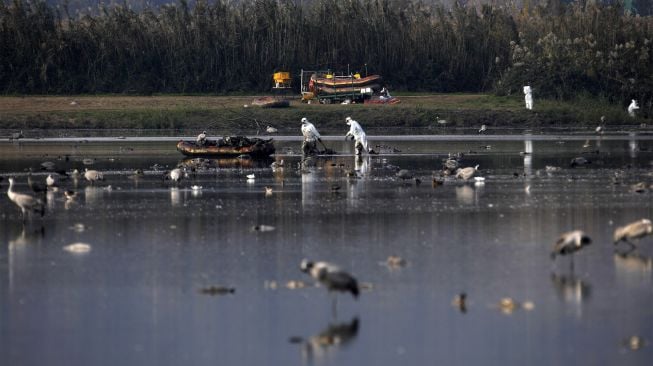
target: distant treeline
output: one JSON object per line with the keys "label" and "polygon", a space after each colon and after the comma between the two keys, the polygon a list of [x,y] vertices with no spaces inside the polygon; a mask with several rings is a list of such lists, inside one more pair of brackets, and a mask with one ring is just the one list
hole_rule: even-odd
{"label": "distant treeline", "polygon": [[632,16],[621,6],[596,5],[590,0],[552,6],[513,7],[484,5],[443,7],[414,0],[315,0],[305,3],[290,0],[196,1],[192,8],[184,1],[136,12],[125,6],[102,6],[96,15],[70,14],[65,7],[52,7],[41,1],[14,0],[0,4],[0,93],[10,94],[21,93],[57,94],[62,93],[202,93],[257,92],[270,89],[274,70],[324,69],[381,74],[392,90],[454,92],[495,91],[501,93],[520,93],[523,85],[530,82],[537,96],[568,98],[581,94],[601,97],[623,103],[632,98],[638,98],[642,107],[650,110],[653,91],[653,65],[652,61],[653,17]]}

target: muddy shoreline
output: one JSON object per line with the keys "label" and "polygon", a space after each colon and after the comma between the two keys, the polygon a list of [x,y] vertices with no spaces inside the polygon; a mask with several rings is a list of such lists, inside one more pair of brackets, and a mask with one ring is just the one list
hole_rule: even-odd
{"label": "muddy shoreline", "polygon": [[602,104],[597,100],[594,104],[541,101],[534,110],[525,110],[519,97],[499,97],[483,94],[401,96],[402,103],[394,105],[306,105],[292,98],[290,108],[266,109],[251,106],[251,101],[257,96],[169,96],[148,97],[132,96],[82,96],[0,97],[0,137],[10,136],[12,131],[25,130],[33,137],[100,136],[165,136],[194,135],[197,131],[205,130],[214,135],[240,134],[245,135],[265,134],[266,126],[274,126],[280,135],[298,135],[301,117],[308,117],[324,135],[338,135],[346,133],[345,117],[351,116],[360,122],[369,135],[432,135],[477,134],[481,125],[487,125],[487,134],[518,134],[529,133],[540,134],[593,133],[597,125],[602,125],[605,133],[625,134],[632,133],[653,133],[653,123],[642,115],[632,119],[618,106]]}

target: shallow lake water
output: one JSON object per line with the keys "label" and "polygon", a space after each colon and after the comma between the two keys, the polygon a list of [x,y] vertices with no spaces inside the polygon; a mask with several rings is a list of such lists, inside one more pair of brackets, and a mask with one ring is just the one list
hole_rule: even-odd
{"label": "shallow lake water", "polygon": [[[175,151],[175,139],[47,139],[0,143],[0,188],[6,192],[8,175],[16,177],[16,191],[28,192],[27,175],[42,185],[50,171],[41,168],[44,161],[54,162],[54,171],[91,168],[103,171],[106,179],[95,185],[71,178],[58,181],[59,189],[45,193],[46,214],[23,222],[20,211],[3,193],[0,208],[0,358],[5,365],[181,365],[405,365],[445,364],[574,365],[578,364],[649,365],[653,363],[653,238],[642,238],[636,250],[628,252],[625,243],[615,247],[611,239],[614,228],[641,218],[653,218],[652,192],[635,193],[630,186],[639,182],[653,183],[653,139],[634,136],[596,136],[370,137],[380,155],[354,158],[351,143],[332,137],[325,142],[342,155],[301,160],[298,138],[279,138],[274,159],[259,161],[232,159],[188,160]],[[332,261],[355,275],[364,287],[358,300],[339,294],[335,311],[330,294],[298,269],[302,258]],[[478,166],[485,182],[462,182],[449,178],[434,186],[433,177],[449,153],[462,152],[461,166]],[[551,260],[548,253],[560,233],[582,228],[594,241],[575,256]],[[180,164],[191,174],[178,184],[162,180],[163,172]],[[394,176],[398,168],[407,169],[422,182],[400,181]],[[405,259],[406,265],[395,269],[384,263],[391,254]],[[234,293],[208,294],[201,291],[212,286],[234,288]],[[452,303],[456,294],[467,293],[465,311]],[[592,164],[571,168],[571,158],[583,156]],[[88,250],[72,251],[63,249],[73,243],[89,244]],[[68,202],[62,192],[75,189],[78,197]],[[270,163],[284,159],[284,168],[272,171]],[[499,306],[502,298],[511,298],[516,306]],[[137,168],[145,171],[143,176],[132,175]]]}

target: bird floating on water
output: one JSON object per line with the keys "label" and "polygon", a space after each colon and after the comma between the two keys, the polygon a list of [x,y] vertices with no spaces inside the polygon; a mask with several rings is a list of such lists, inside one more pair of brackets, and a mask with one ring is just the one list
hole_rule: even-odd
{"label": "bird floating on water", "polygon": [[266,132],[270,134],[277,133],[278,131],[278,129],[268,125],[266,128]]}
{"label": "bird floating on water", "polygon": [[466,181],[473,177],[476,173],[478,171],[479,165],[475,165],[477,166],[471,167],[461,168],[456,171],[456,173],[455,177]]}
{"label": "bird floating on water", "polygon": [[247,177],[246,178],[249,180],[254,180],[255,178],[255,174],[249,174],[245,176]]}
{"label": "bird floating on water", "polygon": [[487,126],[484,124],[483,124],[478,131],[479,134],[483,133],[487,131]]}
{"label": "bird floating on water", "polygon": [[93,170],[85,169],[84,176],[84,178],[92,184],[93,184],[98,181],[103,181],[104,179],[103,174],[97,170]]}
{"label": "bird floating on water", "polygon": [[164,179],[169,179],[176,183],[180,181],[182,179],[183,173],[182,175],[182,170],[179,168],[174,168],[168,172],[164,175]]}
{"label": "bird floating on water", "polygon": [[54,187],[55,185],[55,180],[50,173],[46,178],[46,185],[49,187]]}

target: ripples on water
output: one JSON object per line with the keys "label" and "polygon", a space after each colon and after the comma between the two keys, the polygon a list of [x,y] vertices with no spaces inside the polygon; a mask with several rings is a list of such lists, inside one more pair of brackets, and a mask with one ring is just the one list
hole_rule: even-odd
{"label": "ripples on water", "polygon": [[[286,167],[273,173],[269,161],[213,160],[177,185],[161,179],[164,171],[179,164],[191,167],[195,162],[180,159],[172,141],[30,141],[0,144],[0,176],[16,176],[19,191],[28,192],[26,172],[32,167],[34,179],[43,183],[48,172],[40,169],[42,161],[53,161],[57,170],[90,167],[105,172],[105,181],[95,186],[73,179],[59,181],[59,190],[46,193],[47,215],[22,226],[19,210],[5,197],[1,201],[0,297],[2,362],[13,365],[124,364],[388,364],[648,364],[653,358],[652,238],[645,238],[634,253],[615,252],[611,240],[614,227],[651,215],[651,192],[633,193],[630,185],[651,180],[652,141],[645,139],[501,139],[493,136],[485,139],[393,139],[374,141],[385,154],[357,159],[351,155],[315,159],[300,164],[298,141],[280,141],[276,146]],[[302,258],[335,261],[368,286],[358,301],[339,295],[336,319],[331,312],[331,297],[298,270]],[[449,152],[465,152],[461,165],[479,165],[486,182],[464,183],[448,179],[434,187],[431,178]],[[575,256],[573,270],[568,256],[549,260],[550,247],[561,232],[581,228],[593,238],[593,243]],[[399,182],[394,175],[398,168],[410,170],[421,182]],[[329,140],[330,147],[352,154],[351,142]],[[390,267],[383,263],[393,254],[407,260],[404,267]],[[464,314],[451,303],[461,291],[467,294]],[[582,155],[593,163],[572,170],[570,159]],[[79,192],[74,201],[67,201],[62,192],[68,188]],[[502,298],[511,298],[513,306],[499,304]],[[562,167],[559,171],[546,171],[546,166]],[[144,176],[132,174],[142,168]]]}

